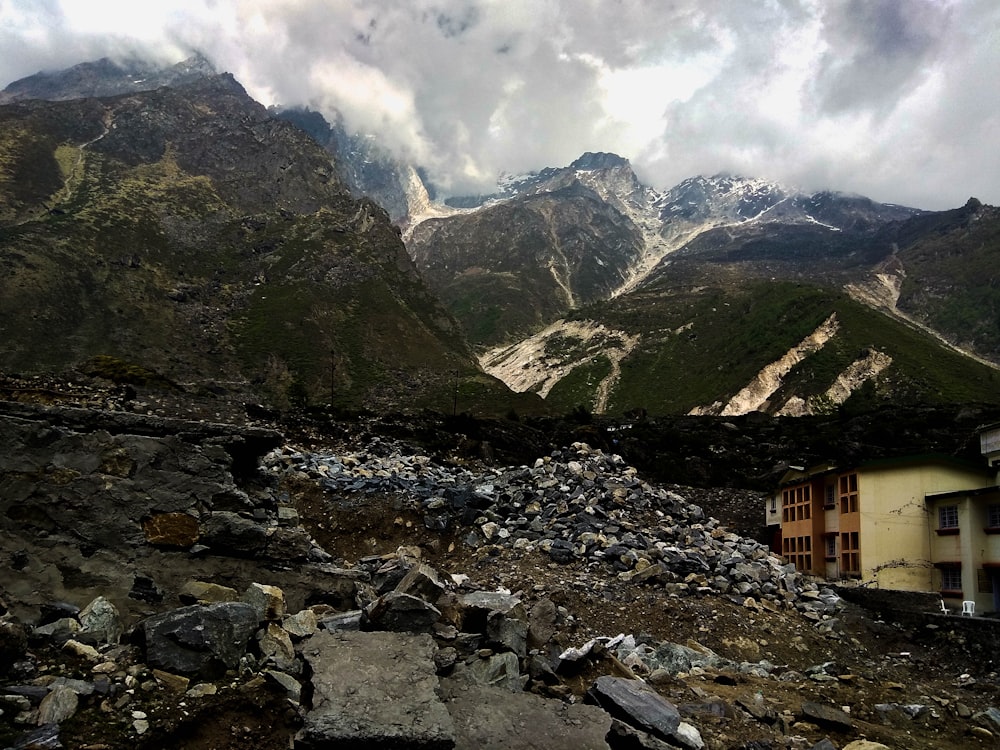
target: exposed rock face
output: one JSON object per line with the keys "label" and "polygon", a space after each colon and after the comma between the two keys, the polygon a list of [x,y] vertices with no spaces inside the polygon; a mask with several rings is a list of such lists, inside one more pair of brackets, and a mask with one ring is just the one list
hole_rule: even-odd
{"label": "exposed rock face", "polygon": [[[65,408],[42,408],[7,403],[0,418],[0,439],[7,448],[0,457],[0,577],[15,606],[33,608],[46,602],[68,600],[82,606],[101,593],[130,620],[149,605],[179,592],[193,577],[213,578],[243,591],[253,580],[260,560],[321,562],[327,559],[300,526],[278,526],[276,501],[252,498],[241,486],[258,456],[282,440],[276,431]],[[291,591],[301,591],[291,579],[303,581],[312,576],[327,580],[331,591],[354,584],[331,569],[308,573],[291,570],[280,578]],[[192,558],[199,546],[217,555]],[[110,626],[106,621],[88,627],[107,631]],[[97,611],[87,620],[97,622]]]}
{"label": "exposed rock face", "polygon": [[[101,441],[141,431],[154,447],[169,430],[175,464],[201,466],[196,457],[211,443],[242,460],[218,460],[222,476],[250,503],[245,517],[272,533],[295,528],[299,513],[275,513],[276,488],[319,483],[336,497],[350,496],[356,514],[379,502],[391,509],[388,525],[423,537],[424,542],[331,565],[270,558],[270,541],[255,561],[199,539],[189,550],[151,544],[136,520],[131,550],[115,550],[134,569],[152,549],[158,566],[146,570],[145,592],[162,592],[160,610],[117,644],[136,618],[133,604],[118,619],[113,586],[83,607],[47,602],[43,614],[30,613],[31,652],[11,630],[8,677],[0,676],[0,730],[12,719],[12,748],[76,743],[82,722],[98,722],[109,734],[108,747],[176,746],[191,739],[189,733],[222,722],[224,736],[257,747],[286,748],[293,734],[298,747],[451,748],[478,750],[497,747],[610,748],[720,747],[817,743],[828,732],[840,747],[857,733],[884,738],[890,727],[924,736],[992,738],[998,720],[988,687],[956,697],[949,681],[944,689],[895,681],[928,665],[905,665],[901,654],[857,654],[864,628],[852,628],[837,596],[770,558],[761,546],[724,530],[681,494],[645,482],[619,458],[579,444],[543,457],[531,466],[474,469],[434,461],[403,444],[379,439],[347,451],[272,450],[256,485],[245,484],[253,439],[268,446],[269,433],[204,424],[130,418],[104,420]],[[49,452],[49,464],[82,467],[69,439],[81,425],[79,414],[45,409],[46,424],[18,417],[31,439],[26,456]],[[596,636],[569,606],[575,589],[598,603],[590,617],[635,607],[628,621],[645,629],[655,617],[658,631]],[[441,560],[465,560],[471,571],[489,575],[523,554],[519,590],[489,587],[425,561],[433,549]],[[147,462],[136,452],[118,451],[103,478],[112,498],[118,481],[141,480]],[[46,539],[68,547],[68,532],[54,521],[48,536],[39,535],[26,555],[10,555],[14,564],[29,562]],[[781,646],[798,664],[761,657],[777,626],[792,637]],[[956,617],[963,625],[939,643],[956,642],[996,623]],[[837,659],[812,660],[803,638],[840,651]],[[269,703],[233,719],[233,705],[251,695]],[[313,522],[333,523],[346,518],[300,506]],[[720,609],[736,615],[726,635],[714,635]],[[42,485],[51,502],[77,479],[67,475],[64,484]],[[182,560],[189,579],[174,589],[171,566]],[[186,483],[172,462],[171,492],[183,493]],[[25,565],[22,575],[46,584],[38,569]],[[672,641],[673,627],[687,628],[687,643]],[[848,698],[863,687],[879,700]],[[679,614],[665,630],[662,617],[673,610]],[[924,614],[913,629],[930,634]],[[598,706],[577,703],[588,691]],[[252,584],[236,584],[242,574],[253,575]],[[421,525],[420,513],[441,522]],[[698,641],[713,637],[717,651]],[[71,676],[61,658],[78,666]],[[234,585],[207,584],[209,576]],[[959,685],[977,684],[965,673]]]}
{"label": "exposed rock face", "polygon": [[631,220],[578,181],[549,192],[536,193],[452,219],[428,220],[414,229],[407,246],[427,282],[463,323],[473,344],[482,346],[500,343],[529,334],[574,308],[607,297],[627,281],[629,269],[643,251],[642,233]]}

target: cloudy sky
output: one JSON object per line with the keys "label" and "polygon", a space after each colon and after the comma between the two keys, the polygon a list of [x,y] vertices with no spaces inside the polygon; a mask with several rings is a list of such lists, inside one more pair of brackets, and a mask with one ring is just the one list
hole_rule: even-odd
{"label": "cloudy sky", "polygon": [[879,200],[935,209],[959,206],[970,196],[1000,205],[1000,2],[989,0],[199,0],[0,0],[0,86],[35,72],[140,49],[174,62],[199,49],[221,70],[232,71],[254,97],[266,104],[307,105],[325,112],[340,110],[351,127],[376,134],[400,156],[425,166],[445,193],[491,191],[499,174],[565,165],[585,151],[613,151],[629,158],[643,181],[662,190],[691,175],[724,172],[763,177],[810,190],[828,188],[864,194]]}

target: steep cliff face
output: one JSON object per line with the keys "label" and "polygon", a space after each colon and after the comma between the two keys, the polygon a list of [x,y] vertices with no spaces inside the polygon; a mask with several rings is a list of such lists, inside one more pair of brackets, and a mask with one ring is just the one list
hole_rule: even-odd
{"label": "steep cliff face", "polygon": [[183,86],[108,98],[58,102],[24,101],[0,108],[0,247],[0,326],[5,345],[0,353],[0,367],[17,373],[67,368],[100,355],[151,369],[185,388],[220,388],[278,404],[318,402],[383,408],[403,405],[449,408],[456,378],[467,387],[469,400],[482,404],[505,398],[505,388],[479,370],[454,320],[425,287],[384,211],[369,201],[355,201],[336,177],[328,155],[300,129],[270,116],[231,76],[215,76]]}
{"label": "steep cliff face", "polygon": [[474,345],[491,345],[523,336],[576,307],[610,296],[628,278],[629,270],[643,252],[642,233],[631,220],[576,180],[558,189],[535,193],[461,216],[424,222],[415,228],[407,246],[425,279],[463,324]]}

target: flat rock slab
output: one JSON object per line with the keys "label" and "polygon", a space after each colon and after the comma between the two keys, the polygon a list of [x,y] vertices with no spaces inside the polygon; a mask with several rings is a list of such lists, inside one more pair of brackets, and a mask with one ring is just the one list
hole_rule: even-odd
{"label": "flat rock slab", "polygon": [[829,706],[812,702],[802,702],[802,714],[804,718],[821,726],[841,731],[850,731],[854,725],[852,718],[842,710]]}
{"label": "flat rock slab", "polygon": [[599,707],[580,704],[568,704],[526,692],[514,693],[501,688],[472,684],[464,679],[447,679],[442,681],[442,692],[453,720],[456,734],[455,750],[608,750],[606,739],[611,726],[611,717]]}
{"label": "flat rock slab", "polygon": [[455,747],[455,730],[452,719],[437,692],[439,685],[433,658],[436,647],[430,635],[386,632],[321,631],[303,643],[302,652],[312,670],[313,699],[312,706],[295,741],[295,748],[311,750],[330,747],[341,747],[359,750],[370,748],[398,748],[402,750],[450,750]]}
{"label": "flat rock slab", "polygon": [[589,697],[613,716],[664,739],[669,739],[673,737],[680,723],[680,716],[676,707],[658,694],[651,686],[640,680],[628,679],[608,676],[598,678],[589,692]]}

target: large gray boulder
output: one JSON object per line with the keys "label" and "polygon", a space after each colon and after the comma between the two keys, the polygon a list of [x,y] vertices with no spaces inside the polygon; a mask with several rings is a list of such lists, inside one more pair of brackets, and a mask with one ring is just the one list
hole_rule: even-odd
{"label": "large gray boulder", "polygon": [[408,750],[450,750],[455,747],[455,730],[451,717],[438,695],[439,684],[433,659],[435,644],[429,635],[386,632],[321,632],[304,642],[302,652],[312,671],[312,706],[295,741],[296,750],[317,750],[330,747],[361,748],[398,748]]}
{"label": "large gray boulder", "polygon": [[654,689],[643,681],[609,676],[603,676],[597,679],[589,692],[588,697],[616,718],[663,739],[668,740],[674,736],[680,723],[680,716],[676,707],[658,694]]}
{"label": "large gray boulder", "polygon": [[177,609],[149,618],[141,623],[146,643],[147,663],[168,672],[206,677],[216,677],[236,667],[258,625],[258,615],[253,606],[244,602],[224,602],[207,605],[194,605]]}
{"label": "large gray boulder", "polygon": [[528,692],[512,693],[506,689],[471,683],[466,678],[442,680],[442,692],[454,724],[456,736],[455,750],[510,750],[514,748],[544,748],[548,750],[604,750],[609,746],[605,740],[611,725],[611,717],[598,707],[551,700]]}

